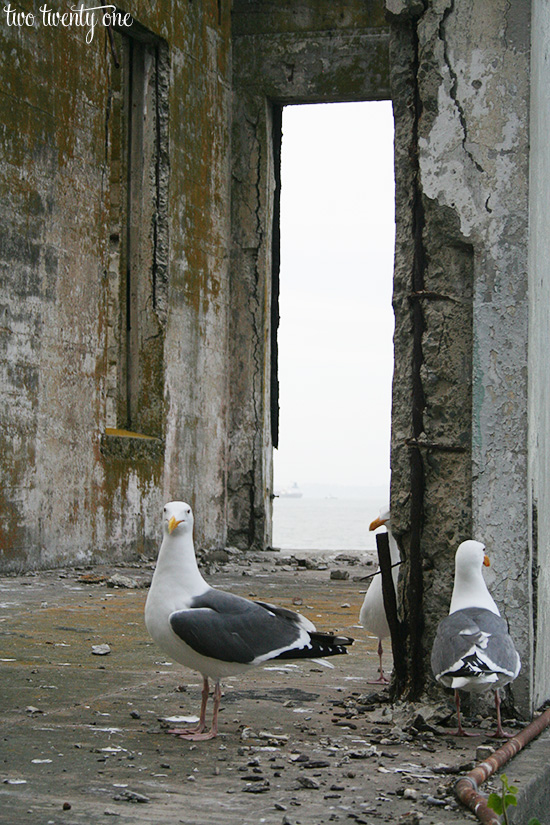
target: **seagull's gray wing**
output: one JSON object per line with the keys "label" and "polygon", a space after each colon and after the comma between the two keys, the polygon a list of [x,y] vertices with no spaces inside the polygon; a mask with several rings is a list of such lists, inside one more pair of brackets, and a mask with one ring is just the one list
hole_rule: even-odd
{"label": "seagull's gray wing", "polygon": [[171,613],[170,624],[175,634],[199,654],[222,661],[244,664],[252,663],[257,659],[271,653],[275,655],[292,648],[299,643],[301,647],[305,644],[304,631],[297,621],[298,615],[290,611],[282,610],[277,612],[255,602],[213,588],[192,600],[190,608]]}
{"label": "seagull's gray wing", "polygon": [[435,678],[449,685],[453,678],[462,677],[466,678],[487,677],[494,673],[496,681],[512,681],[519,671],[519,657],[509,634],[506,621],[501,617],[488,610],[481,608],[470,608],[450,614],[439,623],[432,650],[431,663]]}

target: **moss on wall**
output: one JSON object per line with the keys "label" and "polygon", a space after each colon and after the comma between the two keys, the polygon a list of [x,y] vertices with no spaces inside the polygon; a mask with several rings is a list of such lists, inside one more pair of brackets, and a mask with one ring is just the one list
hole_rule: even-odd
{"label": "moss on wall", "polygon": [[[113,424],[108,415],[109,374],[113,374],[113,296],[110,290],[114,191],[107,123],[112,113],[111,75],[115,58],[106,29],[98,25],[91,43],[86,42],[83,30],[37,26],[18,29],[1,24],[2,55],[0,212],[3,225],[0,260],[6,286],[2,294],[2,368],[4,373],[2,415],[5,444],[0,464],[3,481],[1,566],[45,565],[120,551],[127,553],[159,535],[158,516],[163,496],[194,496],[199,509],[196,520],[199,541],[217,545],[224,540],[223,501],[213,518],[206,520],[210,500],[218,500],[224,485],[225,391],[220,377],[226,348],[229,131],[230,59],[230,2],[178,3],[168,1],[131,4],[136,26],[128,31],[139,39],[163,38],[169,51],[170,86],[158,91],[167,96],[167,139],[163,146],[170,169],[168,212],[170,248],[163,248],[158,276],[166,289],[157,306],[163,335],[149,338],[142,364],[145,389],[159,397],[165,443],[156,442],[155,455],[134,449],[119,457],[105,454],[105,429]],[[203,439],[210,443],[203,462],[194,455]],[[159,432],[158,409],[144,429]],[[187,422],[194,418],[201,436],[197,440]]]}

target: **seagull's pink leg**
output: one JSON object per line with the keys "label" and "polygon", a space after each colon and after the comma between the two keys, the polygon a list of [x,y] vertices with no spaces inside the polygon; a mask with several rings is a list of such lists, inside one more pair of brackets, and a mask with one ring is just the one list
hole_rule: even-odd
{"label": "seagull's pink leg", "polygon": [[194,727],[179,729],[179,728],[167,730],[167,733],[182,737],[191,737],[203,731],[206,725],[206,711],[209,692],[209,683],[207,677],[203,677],[203,685],[201,697],[201,705],[200,716],[198,724]]}
{"label": "seagull's pink leg", "polygon": [[512,738],[515,734],[508,733],[503,730],[501,722],[501,715],[500,708],[501,702],[499,693],[498,688],[495,692],[495,703],[497,719],[497,727],[495,732],[492,736],[492,738]]}
{"label": "seagull's pink leg", "polygon": [[460,698],[459,693],[457,689],[455,689],[455,699],[457,714],[458,723],[458,727],[457,731],[450,735],[468,737],[474,737],[480,734],[466,732],[463,728],[461,723],[460,702]]}
{"label": "seagull's pink leg", "polygon": [[192,741],[203,741],[212,739],[216,737],[218,733],[218,714],[222,693],[219,681],[217,681],[214,688],[213,705],[213,717],[211,729],[207,732],[198,732],[186,737]]}
{"label": "seagull's pink leg", "polygon": [[389,680],[384,674],[382,663],[382,658],[383,652],[382,641],[380,638],[378,641],[379,671],[380,674],[378,678],[374,680],[369,680],[367,684],[388,684]]}

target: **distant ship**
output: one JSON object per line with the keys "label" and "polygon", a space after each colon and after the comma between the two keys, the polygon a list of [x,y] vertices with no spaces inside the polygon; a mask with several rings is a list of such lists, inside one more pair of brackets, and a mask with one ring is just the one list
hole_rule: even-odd
{"label": "distant ship", "polygon": [[277,495],[282,498],[302,498],[303,494],[295,481],[290,488],[285,488],[280,491]]}

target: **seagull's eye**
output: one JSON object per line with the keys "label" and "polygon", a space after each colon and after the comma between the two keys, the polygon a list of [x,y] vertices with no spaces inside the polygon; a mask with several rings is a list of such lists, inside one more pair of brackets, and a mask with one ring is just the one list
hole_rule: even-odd
{"label": "seagull's eye", "polygon": [[191,512],[191,510],[189,509],[187,509],[187,514],[190,514]]}

